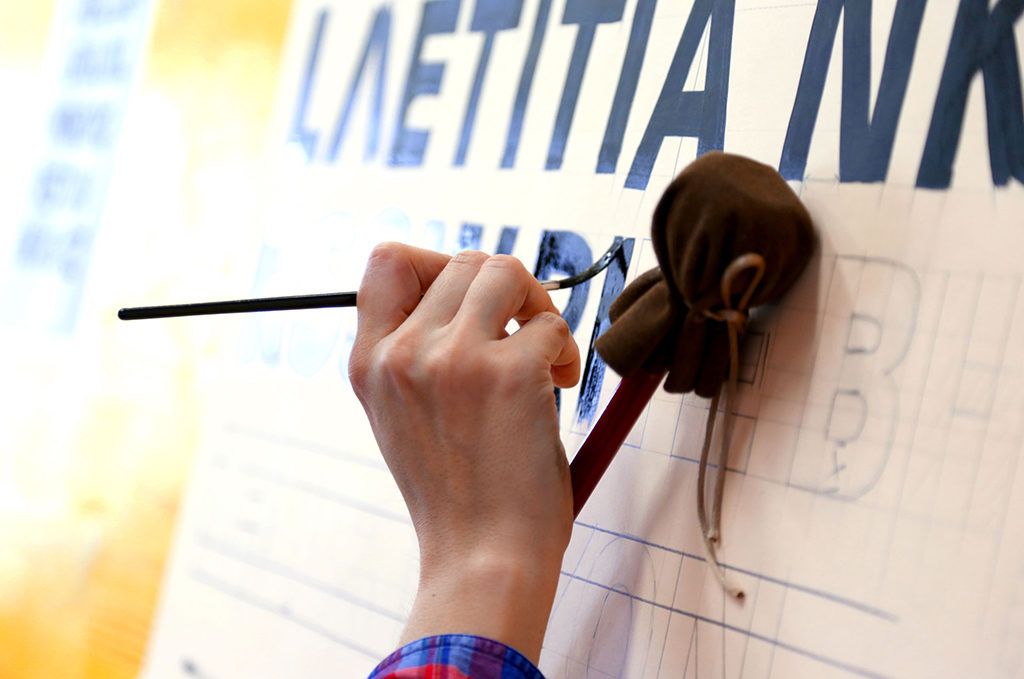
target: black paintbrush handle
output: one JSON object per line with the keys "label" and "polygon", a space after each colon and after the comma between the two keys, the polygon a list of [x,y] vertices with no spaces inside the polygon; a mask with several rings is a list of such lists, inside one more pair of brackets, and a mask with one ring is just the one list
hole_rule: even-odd
{"label": "black paintbrush handle", "polygon": [[[330,308],[356,306],[356,292],[344,292],[307,295],[169,305],[125,308],[119,310],[118,317],[122,320],[134,320],[220,314],[268,311]],[[567,278],[541,282],[542,287],[549,291],[570,288],[591,279],[606,268],[622,251],[624,239],[617,237],[607,251],[587,269]]]}
{"label": "black paintbrush handle", "polygon": [[156,306],[124,308],[118,311],[118,317],[122,320],[134,320],[234,313],[343,307],[351,307],[356,305],[356,292],[343,292],[306,295],[277,297]]}

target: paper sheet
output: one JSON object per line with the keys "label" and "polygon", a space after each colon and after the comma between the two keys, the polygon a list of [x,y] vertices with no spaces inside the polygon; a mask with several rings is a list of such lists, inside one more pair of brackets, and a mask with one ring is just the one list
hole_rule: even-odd
{"label": "paper sheet", "polygon": [[[688,2],[524,2],[397,2],[386,5],[299,1],[294,10],[278,99],[280,174],[253,274],[253,295],[354,288],[371,245],[391,238],[447,251],[467,247],[514,253],[541,275],[564,274],[603,251],[615,235],[633,239],[627,281],[655,263],[648,238],[650,214],[666,183],[700,151],[721,146],[782,168],[821,230],[821,252],[785,302],[756,316],[748,334],[726,490],[721,560],[748,595],[743,604],[727,600],[705,566],[695,518],[695,482],[707,401],[658,392],[579,519],[567,552],[540,665],[547,677],[1018,677],[1024,675],[1024,381],[1024,206],[1019,69],[1024,31],[1016,9],[988,17],[985,1],[856,3]],[[238,320],[238,341],[211,372],[205,443],[188,495],[145,672],[150,677],[363,676],[394,647],[415,591],[418,555],[412,527],[346,379],[345,362],[355,329],[351,310],[266,315]],[[561,419],[566,450],[575,451],[618,381],[593,359],[584,386],[561,393]],[[559,298],[585,355],[600,319],[602,297],[621,287],[614,272]],[[970,62],[970,41],[989,39],[985,64]]]}

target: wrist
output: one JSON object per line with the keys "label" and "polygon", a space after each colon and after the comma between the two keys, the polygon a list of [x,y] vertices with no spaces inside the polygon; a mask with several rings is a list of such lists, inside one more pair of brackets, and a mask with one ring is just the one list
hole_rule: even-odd
{"label": "wrist", "polygon": [[402,639],[403,644],[421,637],[443,634],[471,634],[494,639],[514,648],[535,663],[538,659],[559,576],[560,558],[542,557],[525,550],[480,549],[468,554],[443,558],[425,554],[421,564],[420,582],[416,600]]}

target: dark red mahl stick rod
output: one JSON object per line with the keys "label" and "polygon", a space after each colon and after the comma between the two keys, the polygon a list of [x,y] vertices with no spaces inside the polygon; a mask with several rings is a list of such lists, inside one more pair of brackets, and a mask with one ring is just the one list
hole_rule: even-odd
{"label": "dark red mahl stick rod", "polygon": [[607,406],[570,464],[574,517],[578,517],[584,505],[664,377],[664,372],[654,373],[641,371],[622,380]]}

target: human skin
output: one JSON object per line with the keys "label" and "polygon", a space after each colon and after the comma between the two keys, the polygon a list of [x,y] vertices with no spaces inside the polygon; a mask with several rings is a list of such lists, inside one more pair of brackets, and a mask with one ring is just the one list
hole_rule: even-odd
{"label": "human skin", "polygon": [[[366,412],[383,455],[408,507],[417,535],[421,557],[419,587],[401,642],[438,634],[474,634],[502,641],[537,662],[572,524],[572,498],[568,466],[559,435],[554,387],[572,387],[579,379],[580,359],[577,345],[546,291],[515,257],[473,252],[448,255],[388,242],[374,249],[358,293],[358,329],[349,364],[350,381]],[[510,336],[505,329],[514,318],[521,327]]]}

